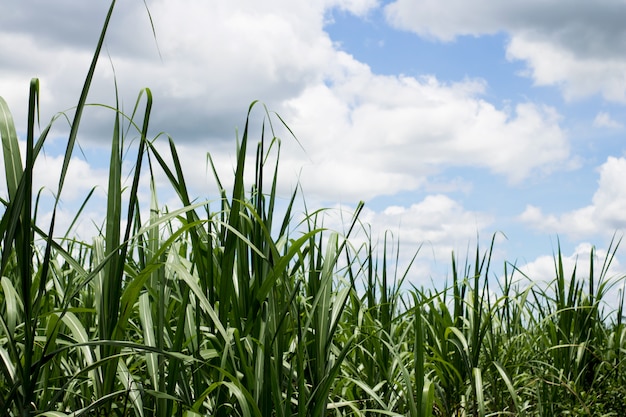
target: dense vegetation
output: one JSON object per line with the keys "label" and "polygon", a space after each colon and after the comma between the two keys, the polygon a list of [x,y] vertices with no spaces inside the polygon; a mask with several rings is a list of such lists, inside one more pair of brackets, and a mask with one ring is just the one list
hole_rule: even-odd
{"label": "dense vegetation", "polygon": [[[591,270],[564,275],[560,252],[555,255],[555,279],[544,286],[515,287],[516,268],[508,264],[494,273],[491,268],[491,248],[477,253],[461,267],[453,260],[450,282],[441,290],[415,288],[404,284],[405,273],[396,273],[396,255],[385,242],[353,246],[349,235],[362,227],[358,220],[359,207],[344,234],[323,229],[323,210],[303,213],[304,220],[295,224],[294,193],[285,210],[276,210],[279,141],[274,134],[270,113],[257,144],[254,183],[244,184],[249,129],[247,123],[237,144],[238,159],[229,194],[216,173],[218,208],[191,201],[173,140],[167,156],[159,152],[147,133],[152,102],[150,90],[143,91],[130,118],[113,108],[107,214],[100,236],[87,243],[55,230],[55,214],[45,231],[36,225],[39,196],[32,188],[34,167],[54,120],[35,138],[39,88],[35,79],[31,85],[25,156],[20,155],[17,133],[7,105],[0,97],[0,126],[8,194],[0,223],[0,416],[121,415],[154,416],[311,416],[340,415],[480,416],[493,415],[546,416],[626,416],[626,333],[623,322],[623,293],[614,309],[603,305],[608,289],[622,279],[610,281],[606,271],[620,242],[613,242],[599,271],[592,252]],[[72,120],[53,213],[62,194],[86,99],[113,7],[113,2]],[[184,208],[169,212],[159,206],[154,185],[150,201],[140,201],[137,192],[145,164],[152,180],[157,169],[165,173]],[[122,188],[122,158],[137,155],[129,186]],[[150,218],[140,218],[147,207]]]}

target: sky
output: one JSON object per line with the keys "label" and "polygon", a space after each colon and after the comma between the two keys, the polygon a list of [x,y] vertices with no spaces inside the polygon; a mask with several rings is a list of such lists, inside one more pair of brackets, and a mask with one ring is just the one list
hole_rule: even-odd
{"label": "sky", "polygon": [[[88,102],[114,105],[116,81],[124,110],[131,111],[142,88],[149,87],[155,97],[150,129],[154,137],[166,131],[176,143],[192,194],[201,199],[217,199],[216,187],[205,161],[208,151],[225,179],[233,169],[236,131],[242,132],[249,104],[257,99],[285,121],[298,139],[281,129],[280,194],[285,201],[299,183],[308,206],[350,211],[362,199],[366,204],[361,218],[379,238],[388,229],[400,243],[402,264],[422,245],[409,279],[417,285],[438,285],[449,277],[451,251],[463,262],[479,243],[484,250],[495,235],[494,257],[498,271],[506,260],[537,281],[554,276],[553,254],[560,245],[568,271],[577,260],[581,270],[587,269],[590,248],[595,245],[600,263],[614,235],[619,239],[626,227],[626,54],[626,2],[619,0],[446,0],[145,0],[118,1]],[[75,105],[109,5],[109,1],[9,0],[0,4],[0,95],[9,103],[20,135],[24,138],[29,79],[40,78],[42,124]],[[59,221],[68,223],[91,187],[99,187],[84,216],[102,220],[113,114],[100,106],[87,109],[63,195]],[[67,136],[67,123],[60,118],[36,167],[36,185],[54,194]],[[176,207],[176,200],[162,175],[158,181],[161,204]],[[619,248],[610,272],[613,277],[626,272],[626,247]],[[94,232],[93,222],[84,221],[75,229],[81,238],[89,240]],[[253,132],[258,133],[264,115],[262,106],[257,106],[252,117]],[[337,216],[330,215],[326,224],[342,228]],[[156,142],[164,147],[168,140],[162,135]],[[6,184],[0,185],[0,194],[6,196]]]}

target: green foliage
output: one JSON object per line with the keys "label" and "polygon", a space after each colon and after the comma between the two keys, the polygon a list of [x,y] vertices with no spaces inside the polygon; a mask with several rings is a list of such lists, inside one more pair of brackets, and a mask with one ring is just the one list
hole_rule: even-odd
{"label": "green foliage", "polygon": [[[356,231],[368,232],[358,221],[360,203],[344,234],[324,229],[324,210],[303,213],[303,221],[294,222],[295,191],[282,211],[276,208],[280,145],[273,123],[284,121],[264,109],[264,120],[256,150],[253,184],[245,184],[251,114],[259,105],[251,103],[242,136],[237,142],[237,162],[229,193],[208,155],[220,193],[211,206],[206,202],[192,203],[174,141],[170,137],[168,154],[163,154],[148,137],[152,98],[149,90],[142,91],[130,117],[111,107],[113,121],[106,216],[101,234],[90,243],[71,239],[71,228],[55,239],[55,217],[95,67],[115,3],[112,2],[73,118],[48,231],[41,230],[36,223],[39,195],[33,195],[33,168],[56,116],[35,140],[40,82],[31,81],[25,157],[21,157],[17,133],[7,103],[0,97],[0,129],[8,194],[0,224],[0,416],[127,416],[348,416],[406,415],[413,416],[559,415],[624,416],[626,331],[623,321],[623,291],[617,308],[603,312],[607,291],[620,280],[610,280],[606,273],[620,243],[613,241],[599,273],[594,269],[596,252],[591,253],[590,271],[582,277],[576,269],[566,277],[560,251],[555,256],[555,278],[551,283],[523,288],[515,284],[519,271],[507,263],[497,276],[490,270],[494,240],[486,253],[477,248],[472,263],[467,259],[462,270],[453,254],[451,283],[438,290],[410,287],[406,281],[411,268],[397,272],[399,252],[387,233],[380,248],[370,236],[362,247],[353,247],[349,237]],[[155,184],[156,170],[165,174],[184,208],[172,211],[160,207]],[[129,155],[136,157],[129,188],[122,187],[122,161]],[[146,160],[150,190],[149,201],[140,201],[138,191]],[[71,225],[76,222],[90,197],[90,192]],[[149,208],[149,218],[141,219],[142,208]],[[137,136],[136,149],[128,145]]]}

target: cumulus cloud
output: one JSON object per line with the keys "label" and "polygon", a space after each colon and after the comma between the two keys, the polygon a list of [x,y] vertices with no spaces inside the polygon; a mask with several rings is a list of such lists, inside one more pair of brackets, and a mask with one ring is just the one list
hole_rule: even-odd
{"label": "cumulus cloud", "polygon": [[[167,131],[174,136],[192,195],[210,198],[218,196],[205,154],[210,151],[226,186],[235,163],[235,127],[243,128],[246,110],[252,99],[259,99],[283,116],[300,141],[292,140],[284,129],[280,129],[282,145],[280,194],[287,197],[300,180],[306,195],[321,201],[341,201],[349,206],[357,200],[417,189],[432,191],[432,178],[451,168],[477,167],[515,183],[536,175],[571,166],[570,147],[557,110],[539,103],[521,102],[504,106],[488,101],[486,81],[478,79],[443,81],[434,76],[380,75],[337,47],[324,29],[332,7],[363,17],[380,5],[377,0],[253,1],[154,0],[148,2],[156,33],[155,40],[143,2],[119,2],[88,101],[114,103],[114,76],[118,84],[125,112],[131,111],[140,88],[151,87],[154,97],[151,132]],[[527,62],[527,74],[539,85],[558,85],[569,99],[599,93],[609,100],[624,101],[624,4],[613,2],[492,0],[435,2],[397,0],[384,9],[392,25],[446,42],[458,37],[508,32],[507,58]],[[83,4],[71,0],[16,2],[0,16],[0,94],[8,100],[20,129],[24,131],[29,78],[41,77],[42,122],[75,104],[108,6],[107,2]],[[403,253],[410,257],[421,243],[425,245],[412,274],[418,279],[430,279],[432,255],[446,265],[452,250],[462,250],[496,221],[495,215],[469,210],[459,201],[441,194],[430,195],[411,205],[394,205],[381,210],[366,209],[361,217],[378,235],[388,229],[399,235]],[[600,228],[608,230],[626,226],[626,198],[619,181],[626,173],[626,159],[610,157],[600,170],[599,188],[590,205],[561,215],[544,213],[540,207],[529,206],[520,217],[525,223],[546,232],[589,236]],[[105,192],[107,172],[79,158],[73,158],[59,216],[59,231],[72,220],[70,203],[79,202],[94,184]],[[89,107],[79,137],[82,145],[108,148],[114,114],[106,109]],[[35,185],[55,192],[62,159],[56,154],[39,157]],[[259,107],[253,115],[253,140],[257,139],[264,114]],[[597,126],[618,127],[607,113],[599,113],[595,122]],[[103,219],[102,207],[90,207],[84,218]],[[89,238],[94,225],[84,220],[78,227],[83,237]],[[172,208],[180,203],[165,191],[161,196]],[[157,171],[158,190],[168,189],[167,180]],[[472,178],[462,178],[458,187],[472,189]],[[61,137],[67,124],[60,118],[57,132]],[[156,145],[167,154],[167,144],[163,137]]]}
{"label": "cumulus cloud", "polygon": [[[111,55],[119,87],[128,108],[132,108],[137,93],[145,86],[155,90],[155,129],[168,131],[182,140],[197,140],[201,138],[232,137],[233,130],[250,101],[259,98],[273,105],[297,93],[309,82],[323,76],[324,63],[329,61],[333,50],[331,42],[322,30],[324,7],[316,3],[288,2],[260,5],[257,1],[236,6],[229,2],[206,2],[185,0],[180,2],[160,1],[149,6],[157,34],[156,38],[162,59],[158,55],[146,12],[141,2],[123,3],[114,15],[106,49]],[[0,85],[3,95],[21,107],[28,77],[35,75],[46,79],[42,82],[50,90],[41,95],[43,106],[52,100],[62,109],[74,105],[99,32],[99,25],[104,14],[102,10],[87,14],[87,10],[70,8],[62,3],[50,11],[45,5],[40,10],[28,5],[29,11],[18,15],[25,24],[20,31],[11,31],[20,19],[7,26],[0,17],[0,48],[14,67],[2,70],[15,79]],[[113,71],[105,56],[101,61],[91,96],[94,101],[113,102]],[[28,52],[11,56],[16,46]],[[66,20],[71,23],[64,31],[57,27]],[[363,2],[355,2],[344,7],[356,7]],[[19,76],[23,77],[19,84],[13,84]],[[91,43],[84,42],[84,38],[92,38]],[[55,35],[42,36],[44,31]],[[25,29],[38,25],[32,31]]]}
{"label": "cumulus cloud", "polygon": [[[401,274],[406,271],[413,257],[417,254],[406,278],[415,285],[430,285],[433,278],[442,279],[449,273],[450,259],[453,251],[464,256],[469,245],[475,243],[477,236],[487,233],[495,218],[486,212],[468,210],[460,202],[442,194],[427,195],[425,198],[410,205],[391,205],[378,210],[371,209],[366,206],[362,211],[359,219],[362,227],[357,229],[350,239],[354,248],[371,241],[375,245],[375,249],[381,258],[385,238],[389,252],[389,261],[392,265],[395,251],[399,249],[398,270]],[[344,230],[353,210],[352,206],[336,206],[325,214],[325,226],[333,230]]]}
{"label": "cumulus cloud", "polygon": [[352,76],[337,80],[333,85],[320,84],[306,89],[303,94],[287,103],[286,114],[290,124],[304,141],[310,158],[316,166],[308,174],[317,186],[336,195],[369,197],[379,194],[391,194],[420,187],[425,183],[427,177],[446,167],[478,166],[505,177],[512,183],[518,182],[535,173],[565,167],[569,162],[569,144],[559,124],[559,116],[553,108],[522,102],[512,109],[498,108],[481,98],[483,82],[471,80],[450,84],[440,82],[433,77],[420,78],[373,75],[366,66],[354,66]]}
{"label": "cumulus cloud", "polygon": [[[619,300],[618,288],[623,284],[624,269],[617,258],[612,257],[615,247],[597,248],[587,242],[581,242],[573,250],[571,254],[562,252],[560,258],[566,283],[570,280],[574,272],[579,285],[583,285],[583,291],[589,291],[590,266],[593,266],[595,284],[594,293],[597,293],[600,282],[601,273],[604,273],[603,280],[609,284],[604,289],[604,305],[609,313],[614,312]],[[527,264],[518,266],[520,272],[526,276],[517,273],[517,284],[522,288],[532,285],[549,294],[554,294],[555,287],[553,285],[558,273],[557,270],[558,254],[556,250],[552,256],[540,256]]]}
{"label": "cumulus cloud", "polygon": [[[518,266],[520,270],[533,282],[540,285],[552,282],[556,277],[557,271],[558,253],[552,256],[546,255],[539,256],[534,260],[522,266]],[[561,259],[563,266],[564,275],[570,278],[575,267],[578,272],[584,274],[589,271],[591,250],[594,248],[590,243],[586,242],[579,243],[570,255],[562,253]],[[599,255],[606,255],[605,252]]]}
{"label": "cumulus cloud", "polygon": [[422,36],[449,42],[462,35],[478,36],[506,32],[511,39],[506,48],[509,59],[523,60],[528,66],[528,75],[539,85],[555,85],[561,87],[567,99],[599,93],[607,100],[622,102],[626,100],[624,81],[626,73],[626,60],[622,52],[626,44],[626,29],[622,23],[626,17],[626,5],[623,1],[609,0],[590,2],[582,0],[512,1],[483,0],[471,2],[456,0],[443,3],[432,0],[416,2],[408,0],[397,0],[386,6],[385,10],[388,21],[396,27],[412,31]]}
{"label": "cumulus cloud", "polygon": [[607,100],[618,102],[626,102],[626,85],[624,81],[626,74],[626,60],[619,55],[609,59],[603,56],[577,54],[576,50],[569,49],[550,40],[539,37],[522,34],[512,38],[507,47],[507,58],[526,61],[528,68],[528,74],[534,81],[536,85],[555,85],[561,88],[566,99],[573,100],[599,93]]}
{"label": "cumulus cloud", "polygon": [[482,230],[493,222],[493,218],[485,213],[468,211],[458,202],[447,196],[438,194],[425,197],[422,201],[407,207],[403,206],[390,206],[379,212],[365,212],[364,221],[374,223],[385,230],[399,229],[401,241],[409,243],[415,243],[428,242],[433,245],[444,246],[443,251],[449,253],[459,243],[464,244]]}
{"label": "cumulus cloud", "polygon": [[612,233],[626,229],[626,191],[623,185],[623,179],[626,175],[626,158],[609,157],[605,163],[599,167],[600,177],[598,183],[598,187],[592,198],[591,204],[560,215],[550,214],[545,214],[539,207],[528,205],[525,210],[519,217],[521,221],[536,229],[544,232],[555,233],[580,238]]}
{"label": "cumulus cloud", "polygon": [[494,0],[480,0],[469,3],[462,0],[452,0],[443,4],[434,0],[415,2],[408,0],[395,0],[385,7],[385,12],[389,21],[399,27],[448,41],[460,35],[475,35],[491,34],[501,31],[521,32],[526,30],[541,33],[550,34],[560,42],[588,54],[601,54],[618,51],[625,32],[621,19],[626,12],[626,6],[622,1],[606,0],[592,3],[582,0],[559,0],[537,1],[512,0],[505,3]]}
{"label": "cumulus cloud", "polygon": [[358,16],[364,16],[371,10],[376,8],[379,4],[379,0],[326,0],[326,7],[336,7],[341,10],[348,11]]}
{"label": "cumulus cloud", "polygon": [[[108,170],[95,169],[88,163],[85,160],[74,157],[70,161],[67,176],[68,179],[62,191],[62,198],[66,201],[74,201],[84,197],[91,189],[95,187],[102,191],[107,189],[108,174]],[[47,156],[43,155],[37,159],[33,174],[33,190],[44,189],[47,193],[56,194],[61,170],[63,163],[63,156]]]}
{"label": "cumulus cloud", "polygon": [[[486,81],[473,79],[443,82],[434,77],[384,76],[373,73],[369,67],[335,46],[324,28],[330,8],[339,8],[363,17],[378,4],[373,0],[351,0],[242,2],[186,0],[160,0],[148,3],[156,32],[156,41],[143,2],[122,2],[114,14],[107,49],[112,62],[103,57],[98,68],[89,102],[114,103],[113,81],[116,77],[125,111],[130,113],[141,87],[152,87],[154,98],[151,132],[169,131],[178,145],[190,186],[202,190],[206,183],[206,150],[212,153],[222,173],[232,168],[235,126],[243,127],[246,107],[257,97],[286,119],[301,143],[284,137],[282,158],[283,190],[292,189],[299,177],[305,190],[321,200],[351,202],[428,186],[430,177],[452,167],[479,167],[516,183],[535,174],[569,166],[569,145],[555,109],[535,103],[514,103],[506,108],[485,99]],[[0,60],[11,64],[0,67],[0,92],[14,108],[18,125],[24,127],[28,77],[41,76],[43,117],[75,105],[107,7],[75,7],[71,1],[56,2],[54,7],[42,0],[15,5],[9,15],[0,15]],[[108,110],[90,107],[85,116],[79,140],[97,146],[109,141],[114,113]],[[263,112],[253,122],[258,134]]]}
{"label": "cumulus cloud", "polygon": [[599,112],[594,119],[593,126],[597,127],[613,129],[618,129],[623,127],[623,124],[619,122],[612,118],[610,114],[606,112]]}

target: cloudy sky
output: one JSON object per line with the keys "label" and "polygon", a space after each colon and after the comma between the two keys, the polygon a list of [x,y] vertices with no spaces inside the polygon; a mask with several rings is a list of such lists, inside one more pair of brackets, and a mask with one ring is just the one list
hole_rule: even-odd
{"label": "cloudy sky", "polygon": [[[124,109],[130,112],[141,88],[150,87],[154,96],[151,132],[167,132],[174,138],[185,166],[190,188],[201,199],[216,198],[215,187],[205,163],[209,151],[226,177],[232,168],[236,128],[242,129],[249,103],[257,98],[283,117],[298,138],[299,143],[282,131],[281,195],[287,197],[300,180],[308,206],[352,208],[361,199],[367,204],[362,219],[371,224],[375,233],[392,229],[407,257],[423,243],[412,279],[419,284],[444,280],[451,249],[463,256],[479,235],[484,246],[495,232],[497,262],[506,259],[533,275],[549,278],[558,238],[570,266],[577,257],[586,261],[591,244],[602,254],[615,232],[620,236],[626,226],[626,25],[626,2],[619,0],[446,0],[266,0],[126,0],[118,3],[89,101],[113,105],[115,75]],[[25,0],[0,4],[0,94],[9,104],[22,135],[25,127],[28,85],[31,76],[40,78],[42,122],[75,105],[107,10],[109,1]],[[93,185],[100,185],[95,202],[104,197],[113,114],[98,107],[87,110],[79,139],[83,152],[76,152],[69,181],[63,193],[63,212],[68,219]],[[37,184],[54,192],[68,125],[60,119],[37,167]],[[102,218],[102,203],[89,206],[87,215]],[[622,272],[626,254],[620,249],[613,271]],[[175,204],[163,180],[162,204]],[[76,230],[87,240],[91,224],[87,220]],[[260,106],[255,114],[258,128],[263,115]]]}

